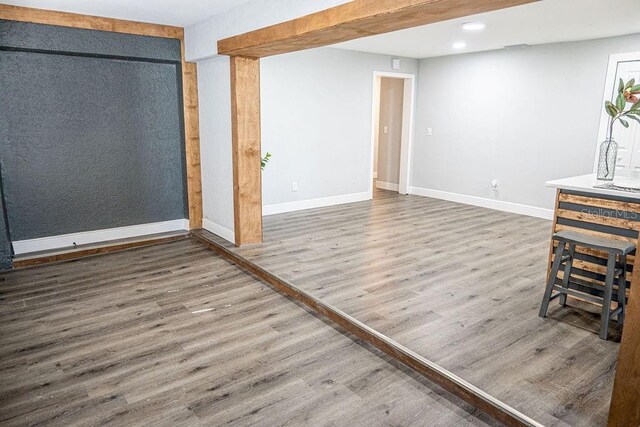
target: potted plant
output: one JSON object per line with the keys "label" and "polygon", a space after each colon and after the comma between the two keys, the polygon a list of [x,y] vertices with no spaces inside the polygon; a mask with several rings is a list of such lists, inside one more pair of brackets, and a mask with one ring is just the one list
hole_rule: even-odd
{"label": "potted plant", "polygon": [[[628,119],[630,119],[640,123],[640,100],[638,96],[640,93],[640,84],[635,86],[635,79],[632,79],[625,84],[621,78],[618,87],[618,95],[614,103],[609,101],[605,101],[605,109],[607,113],[611,118],[609,125],[607,138],[600,146],[597,176],[598,180],[610,181],[614,179],[618,145],[613,139],[613,126],[617,120],[626,128],[630,127]],[[626,104],[633,104],[629,109],[625,110]]]}
{"label": "potted plant", "polygon": [[265,170],[264,169],[266,165],[269,161],[271,156],[271,153],[267,152],[265,156],[261,158],[261,170]]}

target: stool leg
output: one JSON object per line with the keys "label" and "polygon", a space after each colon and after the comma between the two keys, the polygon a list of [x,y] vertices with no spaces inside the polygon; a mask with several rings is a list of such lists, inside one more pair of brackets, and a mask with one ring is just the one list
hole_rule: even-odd
{"label": "stool leg", "polygon": [[626,272],[627,268],[626,261],[626,256],[622,255],[620,258],[622,272],[618,279],[618,307],[621,307],[621,310],[617,317],[617,322],[619,325],[623,325],[626,312]]}
{"label": "stool leg", "polygon": [[[563,284],[562,285],[564,289],[568,289],[569,285],[569,282],[572,270],[572,264],[575,252],[575,244],[571,243],[569,246],[569,254],[570,258],[568,260],[565,265],[563,280]],[[559,296],[559,302],[561,306],[566,306],[567,294],[564,293]]]}
{"label": "stool leg", "polygon": [[565,242],[559,242],[555,255],[552,267],[545,290],[541,306],[539,312],[539,317],[546,317],[547,312],[550,299],[557,276],[565,250]]}
{"label": "stool leg", "polygon": [[616,262],[616,257],[615,253],[609,253],[607,267],[607,272],[605,282],[604,296],[603,297],[601,319],[600,338],[604,339],[608,339],[608,330],[613,284]]}

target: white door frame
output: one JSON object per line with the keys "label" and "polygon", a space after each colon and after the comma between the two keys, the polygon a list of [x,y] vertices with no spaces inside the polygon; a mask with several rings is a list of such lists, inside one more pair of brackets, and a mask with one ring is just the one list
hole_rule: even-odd
{"label": "white door frame", "polygon": [[378,131],[375,125],[378,111],[380,84],[380,77],[398,78],[404,80],[403,113],[399,181],[399,194],[408,194],[410,182],[411,164],[411,157],[414,139],[415,92],[416,88],[415,81],[415,74],[380,71],[373,71],[372,96],[371,146],[369,180],[369,198],[373,198],[374,162],[374,157],[375,137]]}
{"label": "white door frame", "polygon": [[640,52],[629,52],[627,53],[610,54],[609,58],[604,90],[601,106],[601,115],[598,134],[598,138],[596,142],[595,155],[594,160],[593,173],[597,173],[598,162],[599,158],[599,146],[606,139],[610,117],[604,108],[604,102],[608,100],[615,103],[615,99],[611,99],[613,94],[617,87],[616,77],[619,63],[623,62],[640,61]]}

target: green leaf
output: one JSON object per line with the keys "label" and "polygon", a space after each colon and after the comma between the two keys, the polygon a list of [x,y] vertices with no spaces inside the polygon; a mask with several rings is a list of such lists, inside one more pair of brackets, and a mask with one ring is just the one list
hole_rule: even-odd
{"label": "green leaf", "polygon": [[632,115],[626,115],[626,117],[635,121],[639,123],[640,123],[640,118]]}
{"label": "green leaf", "polygon": [[619,119],[622,125],[626,128],[630,127],[629,126],[629,124],[626,120],[619,118],[621,119]]}
{"label": "green leaf", "polygon": [[625,86],[625,89],[629,89],[630,87],[634,86],[635,82],[635,79],[631,79]]}
{"label": "green leaf", "polygon": [[638,85],[636,85],[629,88],[630,92],[633,92],[640,91],[640,84]]}
{"label": "green leaf", "polygon": [[619,111],[621,111],[624,109],[626,102],[626,101],[623,95],[621,94],[617,96],[616,102],[616,106]]}
{"label": "green leaf", "polygon": [[265,167],[267,163],[268,163],[271,156],[271,153],[267,152],[265,156],[261,158],[261,168],[263,171]]}
{"label": "green leaf", "polygon": [[618,91],[619,93],[623,93],[625,88],[625,85],[621,77],[619,80],[619,84]]}
{"label": "green leaf", "polygon": [[610,101],[606,101],[605,104],[605,109],[608,114],[612,117],[614,117],[618,114],[618,110],[617,109]]}
{"label": "green leaf", "polygon": [[640,117],[640,110],[636,109],[634,110],[629,110],[629,111],[624,114],[626,115],[639,115]]}

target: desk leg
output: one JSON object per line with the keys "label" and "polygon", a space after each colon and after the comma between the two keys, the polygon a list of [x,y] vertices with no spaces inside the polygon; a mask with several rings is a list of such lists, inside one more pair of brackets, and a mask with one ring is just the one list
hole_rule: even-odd
{"label": "desk leg", "polygon": [[552,237],[556,230],[557,220],[557,215],[559,204],[560,189],[558,189],[556,193],[556,199],[554,207],[554,213],[551,230],[550,242],[550,246],[548,259],[548,263],[546,280],[548,281],[551,270],[552,264],[554,244]]}

